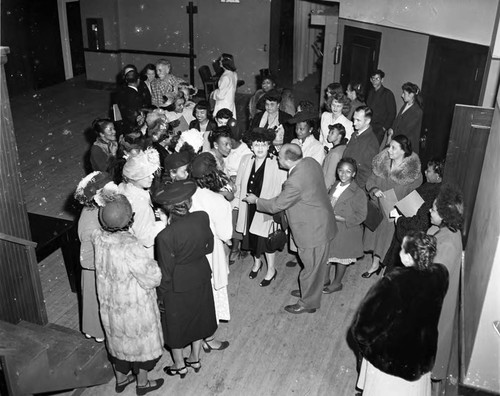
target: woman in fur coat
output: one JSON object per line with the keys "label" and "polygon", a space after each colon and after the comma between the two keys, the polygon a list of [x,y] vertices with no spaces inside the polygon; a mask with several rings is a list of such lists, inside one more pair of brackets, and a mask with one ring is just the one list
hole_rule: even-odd
{"label": "woman in fur coat", "polygon": [[[380,205],[379,197],[384,199],[386,191],[393,189],[399,201],[422,184],[421,164],[418,155],[413,152],[411,143],[407,137],[403,135],[397,135],[392,140],[389,147],[385,149],[375,156],[372,162],[372,173],[366,184],[366,188],[370,195],[370,199],[374,200],[376,204]],[[371,267],[368,271],[362,274],[363,278],[368,278],[374,273],[379,273],[381,268],[380,260],[385,257],[391,243],[394,232],[394,220],[391,218],[384,218],[374,232],[365,228],[364,243],[364,251],[373,253],[373,259]]]}
{"label": "woman in fur coat", "polygon": [[134,215],[131,204],[124,195],[116,194],[99,210],[99,220],[103,229],[95,230],[92,235],[95,251],[96,283],[102,322],[106,336],[106,344],[116,376],[115,392],[120,393],[137,378],[136,395],[143,395],[162,386],[164,379],[148,380],[148,374],[155,366],[163,351],[163,340],[157,299],[156,288],[160,283],[162,275],[156,261],[149,257],[147,250],[138,239],[129,229],[133,222]]}
{"label": "woman in fur coat", "polygon": [[411,233],[403,239],[400,255],[404,268],[398,268],[377,282],[368,292],[358,309],[350,329],[352,335],[363,359],[357,384],[358,388],[363,389],[363,396],[431,396],[431,383],[430,372],[433,367],[436,354],[438,338],[438,323],[444,297],[448,287],[448,271],[443,264],[432,264],[436,251],[436,238],[420,231]]}

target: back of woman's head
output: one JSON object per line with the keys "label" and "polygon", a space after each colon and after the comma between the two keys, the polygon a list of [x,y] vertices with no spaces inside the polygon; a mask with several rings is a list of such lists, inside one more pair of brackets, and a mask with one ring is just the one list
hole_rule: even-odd
{"label": "back of woman's head", "polygon": [[229,119],[233,117],[233,115],[232,111],[226,108],[223,108],[217,111],[215,118],[220,119]]}
{"label": "back of woman's head", "polygon": [[399,135],[394,136],[392,140],[398,143],[405,154],[404,155],[405,158],[410,156],[413,152],[411,142],[408,138],[407,136],[401,134]]}
{"label": "back of woman's head", "polygon": [[353,91],[356,93],[356,97],[360,102],[364,102],[365,100],[365,90],[362,84],[358,82],[352,82],[354,83],[350,83],[349,85],[352,91]]}
{"label": "back of woman's head", "polygon": [[101,118],[103,119],[97,119],[92,122],[92,127],[98,138],[100,134],[104,134],[105,130],[105,129],[109,124],[113,124],[112,120],[105,118]]}
{"label": "back of woman's head", "polygon": [[166,212],[179,217],[185,216],[189,211],[192,205],[192,200],[193,199],[189,198],[188,199],[178,203],[170,205],[164,205],[163,208]]}
{"label": "back of woman's head", "polygon": [[434,158],[430,160],[429,160],[427,164],[427,166],[432,168],[436,174],[443,178],[444,172],[445,160],[443,159]]}
{"label": "back of woman's head", "polygon": [[462,192],[455,186],[448,184],[446,184],[441,187],[438,195],[436,199],[436,208],[439,215],[442,219],[441,227],[446,227],[453,232],[455,232],[462,229],[464,220],[463,216],[464,210],[464,204]]}
{"label": "back of woman's head", "polygon": [[233,56],[231,54],[223,53],[221,56],[221,63],[224,68],[231,71],[236,71],[236,67],[235,65]]}
{"label": "back of woman's head", "polygon": [[413,259],[415,267],[420,270],[428,268],[433,262],[436,252],[436,237],[429,235],[422,231],[411,231],[404,237],[402,247],[406,253],[410,254]]}

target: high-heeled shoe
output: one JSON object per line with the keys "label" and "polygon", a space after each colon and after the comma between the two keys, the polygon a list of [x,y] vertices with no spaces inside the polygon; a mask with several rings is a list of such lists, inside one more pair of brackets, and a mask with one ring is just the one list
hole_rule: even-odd
{"label": "high-heeled shoe", "polygon": [[187,375],[188,371],[185,365],[184,367],[177,369],[173,367],[175,366],[166,366],[163,370],[167,375],[172,376],[179,375],[182,380],[186,375]]}
{"label": "high-heeled shoe", "polygon": [[369,278],[374,274],[379,275],[383,268],[382,264],[381,266],[380,264],[378,268],[376,271],[369,272],[369,271],[364,272],[361,276],[364,278]]}
{"label": "high-heeled shoe", "polygon": [[184,358],[185,365],[188,367],[193,368],[196,374],[197,373],[199,372],[201,368],[201,364],[199,360],[195,362],[191,362],[186,359],[188,358]]}
{"label": "high-heeled shoe", "polygon": [[208,341],[203,340],[202,343],[202,347],[205,353],[209,353],[213,350],[217,350],[218,351],[226,349],[231,344],[227,341],[221,341],[221,342],[220,346],[216,348],[211,346]]}
{"label": "high-heeled shoe", "polygon": [[253,269],[249,274],[249,278],[252,279],[256,278],[258,274],[262,268],[262,263],[261,265],[257,271],[253,271]]}
{"label": "high-heeled shoe", "polygon": [[267,279],[263,279],[260,283],[259,286],[262,287],[266,287],[270,285],[272,281],[276,279],[277,274],[277,270],[275,270],[275,272],[272,278],[268,280]]}

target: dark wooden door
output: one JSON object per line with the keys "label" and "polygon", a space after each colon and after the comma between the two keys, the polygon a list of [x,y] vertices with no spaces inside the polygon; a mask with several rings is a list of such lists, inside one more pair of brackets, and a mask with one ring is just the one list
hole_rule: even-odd
{"label": "dark wooden door", "polygon": [[379,32],[348,26],[344,26],[343,51],[340,82],[345,89],[350,82],[358,82],[363,84],[366,91],[369,86],[369,76],[372,71],[377,69],[379,56],[381,37],[381,33]]}
{"label": "dark wooden door", "polygon": [[30,52],[33,70],[34,82],[34,89],[36,90],[65,81],[65,76],[62,52],[59,22],[57,4],[57,0],[37,1],[28,1],[27,26],[29,30],[30,44]]}
{"label": "dark wooden door", "polygon": [[85,73],[85,63],[83,41],[80,7],[80,1],[72,2],[66,3],[67,19],[72,65],[73,76],[77,76]]}
{"label": "dark wooden door", "polygon": [[284,0],[271,0],[271,7],[270,33],[269,50],[269,67],[272,74],[276,76],[278,85],[285,88],[291,88],[293,83],[293,59],[294,13],[294,1]]}
{"label": "dark wooden door", "polygon": [[464,210],[464,226],[462,231],[464,247],[466,243],[473,212],[487,145],[490,133],[493,116],[493,109],[472,106],[456,105],[453,116],[446,160],[445,171],[443,179],[444,183],[451,183],[457,185],[463,193],[464,201],[465,205]]}
{"label": "dark wooden door", "polygon": [[429,41],[422,85],[422,93],[424,101],[424,108],[420,155],[423,165],[430,159],[435,157],[444,158],[447,152],[454,109],[456,104],[474,105],[478,104],[487,57],[488,47],[443,38],[431,37]]}

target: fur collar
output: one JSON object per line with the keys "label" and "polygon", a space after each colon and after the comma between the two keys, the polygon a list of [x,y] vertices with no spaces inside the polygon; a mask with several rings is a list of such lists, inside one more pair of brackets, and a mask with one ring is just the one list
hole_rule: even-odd
{"label": "fur collar", "polygon": [[421,177],[421,164],[418,156],[416,153],[412,153],[409,157],[404,158],[402,163],[398,168],[391,169],[391,160],[388,154],[388,148],[386,148],[373,158],[372,165],[374,174],[379,177],[386,179],[388,178],[396,183],[400,185],[407,185],[412,183]]}

